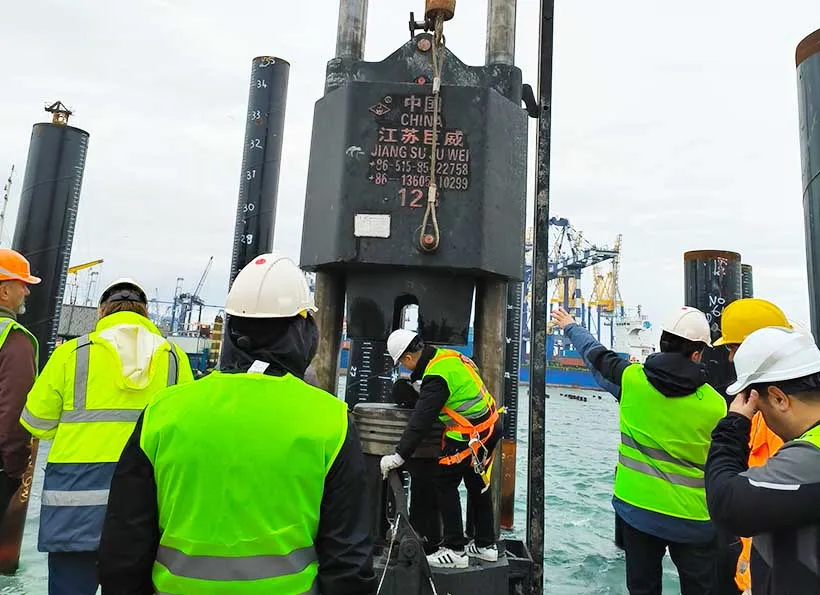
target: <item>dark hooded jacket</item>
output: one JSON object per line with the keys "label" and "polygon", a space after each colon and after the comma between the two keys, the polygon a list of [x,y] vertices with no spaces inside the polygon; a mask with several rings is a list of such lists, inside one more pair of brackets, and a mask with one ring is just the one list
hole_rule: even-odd
{"label": "dark hooded jacket", "polygon": [[[154,595],[151,573],[160,537],[158,522],[157,491],[152,465],[140,447],[141,417],[118,463],[112,483],[99,552],[99,575],[104,595]],[[326,476],[315,545],[319,564],[318,577],[319,591],[324,595],[373,595],[376,591],[376,580],[373,569],[370,511],[366,499],[361,498],[361,479],[365,474],[365,463],[356,426],[350,417],[345,442]],[[245,373],[256,360],[269,364],[264,374],[279,376],[288,373],[303,379],[316,350],[318,333],[312,317],[272,320],[256,320],[231,317],[223,345],[222,373]]]}
{"label": "dark hooded jacket", "polygon": [[[715,528],[710,521],[695,521],[673,517],[638,508],[613,497],[613,506],[618,516],[629,525],[640,531],[674,543],[703,543],[712,541],[716,536]],[[656,353],[647,357],[642,369],[651,385],[668,398],[677,398],[693,394],[701,386],[707,382],[706,367],[678,353]],[[585,328],[573,323],[565,329],[565,333],[579,353],[601,377],[616,388],[610,390],[619,402],[623,375],[630,362],[602,345]]]}

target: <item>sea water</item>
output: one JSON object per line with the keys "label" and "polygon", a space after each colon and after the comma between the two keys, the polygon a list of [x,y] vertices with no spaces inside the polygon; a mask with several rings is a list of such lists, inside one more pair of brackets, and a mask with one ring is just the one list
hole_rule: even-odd
{"label": "sea water", "polygon": [[[550,389],[550,397],[547,401],[545,553],[545,593],[552,595],[626,595],[623,554],[614,544],[614,514],[610,502],[619,435],[617,402],[608,394],[582,390],[562,391]],[[48,443],[41,443],[22,548],[20,571],[13,577],[0,577],[0,595],[22,594],[43,595],[47,593],[47,558],[36,547],[41,493]],[[515,535],[523,539],[526,526],[527,445],[529,435],[528,412],[528,386],[520,389],[516,478]],[[676,572],[667,556],[664,567],[664,594],[679,594]],[[567,393],[588,399],[570,398]]]}

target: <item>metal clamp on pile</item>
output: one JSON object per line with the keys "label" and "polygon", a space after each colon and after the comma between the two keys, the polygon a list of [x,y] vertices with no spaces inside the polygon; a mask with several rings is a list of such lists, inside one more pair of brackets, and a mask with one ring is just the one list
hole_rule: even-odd
{"label": "metal clamp on pile", "polygon": [[[391,472],[388,483],[382,480],[379,465],[380,457],[393,453],[414,410],[389,403],[359,403],[353,409],[353,418],[359,433],[367,467],[365,486],[366,495],[373,504],[373,527],[376,533],[377,556],[375,560],[375,570],[380,579],[380,592],[389,593],[416,594],[429,593],[433,581],[426,560],[422,539],[412,528],[407,500],[407,491],[400,472]],[[435,465],[440,453],[440,442],[443,426],[436,425],[414,453],[412,464]]]}

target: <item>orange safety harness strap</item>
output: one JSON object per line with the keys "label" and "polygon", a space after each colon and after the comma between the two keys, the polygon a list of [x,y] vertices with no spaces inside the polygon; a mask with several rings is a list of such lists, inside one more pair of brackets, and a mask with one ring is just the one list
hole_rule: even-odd
{"label": "orange safety harness strap", "polygon": [[[500,417],[493,397],[487,389],[477,372],[477,367],[471,359],[462,354],[451,352],[446,352],[436,356],[429,362],[428,367],[444,359],[459,358],[465,366],[475,382],[479,386],[481,394],[490,412],[490,416],[484,421],[476,425],[451,408],[445,406],[441,410],[458,425],[448,425],[442,435],[442,445],[443,447],[447,432],[455,432],[470,436],[467,448],[453,455],[439,459],[439,464],[446,465],[458,464],[472,455],[475,461],[483,466],[486,458],[486,443],[493,434],[495,424]],[[480,455],[482,448],[485,454],[484,459]],[[481,437],[483,432],[487,432],[485,436]]]}

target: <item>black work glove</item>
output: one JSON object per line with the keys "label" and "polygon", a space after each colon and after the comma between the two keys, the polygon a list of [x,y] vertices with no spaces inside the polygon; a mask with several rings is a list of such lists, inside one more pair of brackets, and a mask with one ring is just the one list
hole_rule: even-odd
{"label": "black work glove", "polygon": [[406,379],[399,379],[393,384],[392,397],[393,401],[401,407],[406,408],[414,408],[419,396],[419,394],[410,381]]}

